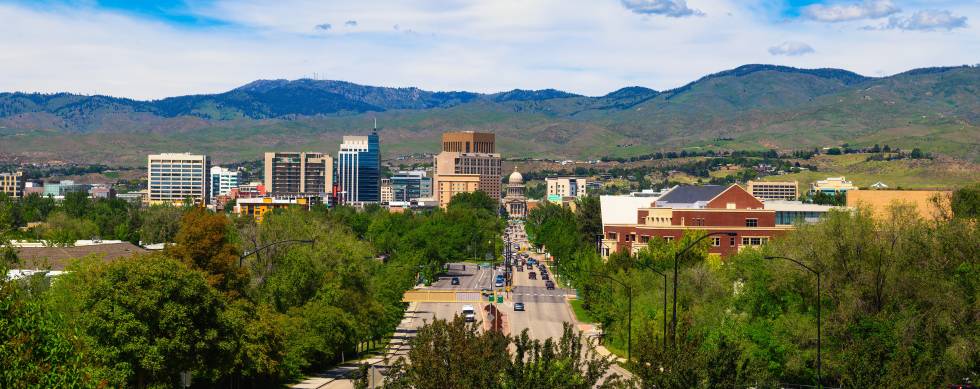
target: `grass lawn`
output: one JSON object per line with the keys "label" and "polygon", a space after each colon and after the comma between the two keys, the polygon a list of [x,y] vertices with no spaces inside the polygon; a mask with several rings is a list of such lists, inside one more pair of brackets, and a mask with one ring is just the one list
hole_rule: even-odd
{"label": "grass lawn", "polygon": [[568,301],[569,302],[578,321],[584,323],[595,323],[595,320],[591,316],[588,311],[584,308],[582,300],[577,299],[573,299]]}
{"label": "grass lawn", "polygon": [[810,171],[762,178],[768,181],[799,180],[801,192],[808,190],[810,183],[830,177],[844,176],[858,187],[866,188],[879,181],[883,182],[891,188],[954,188],[968,183],[980,181],[980,166],[968,162],[944,160],[926,160],[865,161],[869,154],[851,154],[838,156],[820,155],[805,163],[817,165],[818,171]]}

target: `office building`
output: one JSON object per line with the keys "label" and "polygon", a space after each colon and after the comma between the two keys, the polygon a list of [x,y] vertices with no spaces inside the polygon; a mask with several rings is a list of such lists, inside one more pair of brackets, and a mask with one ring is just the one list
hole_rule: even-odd
{"label": "office building", "polygon": [[457,175],[440,175],[436,183],[436,200],[438,200],[439,206],[445,208],[450,202],[453,196],[462,193],[468,193],[480,190],[481,178],[480,174],[461,174]]}
{"label": "office building", "polygon": [[790,201],[799,199],[798,186],[798,181],[748,181],[747,186],[747,191],[757,198],[764,200],[785,200]]}
{"label": "office building", "polygon": [[502,202],[504,208],[510,218],[515,219],[522,219],[526,217],[528,212],[527,199],[525,193],[525,187],[522,174],[517,171],[516,165],[514,172],[509,176],[506,194]]}
{"label": "office building", "polygon": [[814,193],[821,192],[827,194],[835,194],[852,190],[857,189],[850,180],[849,182],[843,177],[828,177],[828,179],[816,181],[810,185],[810,193]]}
{"label": "office building", "polygon": [[210,185],[208,174],[210,170],[210,160],[204,155],[198,155],[187,153],[165,153],[148,155],[148,183],[146,200],[148,204],[180,204],[188,200],[199,205],[206,204],[210,197],[209,189]]}
{"label": "office building", "polygon": [[[709,253],[727,256],[736,253],[743,248],[760,246],[792,229],[792,225],[779,225],[776,221],[776,210],[766,209],[764,203],[737,185],[726,186],[707,185],[703,186],[677,186],[655,199],[647,198],[637,198],[637,202],[650,201],[651,206],[638,208],[632,218],[626,217],[614,222],[603,216],[603,237],[598,243],[604,256],[616,251],[635,253],[647,246],[652,239],[662,239],[666,241],[680,240],[685,234],[697,231],[734,234],[709,238]],[[603,215],[605,215],[607,206],[600,197]]]}
{"label": "office building", "polygon": [[898,205],[913,207],[919,216],[927,220],[933,220],[945,214],[949,214],[949,199],[953,192],[946,190],[861,190],[855,189],[847,192],[846,204],[848,208],[868,207],[872,212],[872,216],[879,220],[884,220],[891,216],[890,207]]}
{"label": "office building", "polygon": [[214,165],[210,170],[211,190],[212,204],[218,196],[226,196],[230,194],[233,189],[238,187],[239,179],[239,172],[236,170],[232,170]]}
{"label": "office building", "polygon": [[381,202],[380,191],[381,168],[380,163],[380,141],[376,132],[366,136],[344,136],[337,159],[337,178],[339,189],[339,201],[344,204],[354,204],[377,203]]}
{"label": "office building", "polygon": [[0,193],[4,193],[11,197],[18,198],[24,196],[25,182],[23,172],[17,171],[19,172],[5,173],[0,173]]}
{"label": "office building", "polygon": [[431,177],[427,177],[426,171],[422,170],[414,171],[400,171],[391,177],[390,181],[393,199],[393,201],[408,202],[422,198],[427,198],[432,197],[432,181]]}
{"label": "office building", "polygon": [[264,187],[266,192],[275,196],[303,196],[307,195],[324,196],[333,191],[334,178],[333,171],[334,160],[330,155],[316,152],[266,152],[264,156]]}
{"label": "office building", "polygon": [[[445,179],[453,181],[456,188],[463,187],[460,175],[478,175],[479,183],[475,190],[482,191],[496,201],[501,198],[501,159],[495,148],[495,135],[491,133],[481,133],[470,131],[444,133],[442,137],[442,151],[434,157],[434,185],[438,192],[435,196],[440,199],[440,206],[444,207],[448,204],[448,200],[444,201],[443,196],[454,185],[441,185],[439,181]],[[464,181],[469,182],[467,177]]]}
{"label": "office building", "polygon": [[575,177],[550,177],[546,179],[546,195],[548,200],[554,203],[561,203],[563,199],[574,198],[579,198],[587,195],[587,179]]}
{"label": "office building", "polygon": [[322,203],[322,199],[316,196],[304,197],[281,198],[267,197],[243,198],[237,200],[233,210],[236,215],[243,216],[252,216],[257,222],[261,222],[265,214],[277,209],[283,209],[291,207],[296,207],[303,210],[308,210],[314,205]]}
{"label": "office building", "polygon": [[387,178],[382,178],[380,181],[380,198],[382,204],[388,204],[394,201],[393,192],[392,190],[391,179]]}

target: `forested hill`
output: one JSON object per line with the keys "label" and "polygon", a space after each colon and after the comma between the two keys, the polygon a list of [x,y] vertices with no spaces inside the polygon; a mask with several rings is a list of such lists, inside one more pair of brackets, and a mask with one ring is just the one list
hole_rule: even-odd
{"label": "forested hill", "polygon": [[[802,69],[771,65],[747,65],[709,75],[672,90],[658,91],[640,86],[625,87],[602,96],[584,96],[557,90],[515,90],[491,94],[468,92],[436,92],[419,89],[366,86],[340,81],[310,80],[259,80],[221,94],[179,96],[152,101],[68,94],[0,93],[0,156],[29,156],[36,159],[58,157],[81,161],[109,156],[103,133],[111,132],[114,151],[133,154],[118,157],[124,164],[147,150],[186,148],[236,159],[270,146],[333,148],[342,134],[367,130],[375,116],[384,129],[386,155],[435,150],[439,132],[452,129],[492,130],[500,135],[501,151],[516,156],[579,157],[640,154],[667,148],[695,147],[792,149],[848,143],[883,143],[923,149],[969,160],[980,160],[980,67],[967,66],[917,69],[887,77],[867,77],[841,69]],[[238,149],[212,150],[210,143],[237,136]],[[92,145],[86,148],[62,149],[56,140],[70,140]]]}

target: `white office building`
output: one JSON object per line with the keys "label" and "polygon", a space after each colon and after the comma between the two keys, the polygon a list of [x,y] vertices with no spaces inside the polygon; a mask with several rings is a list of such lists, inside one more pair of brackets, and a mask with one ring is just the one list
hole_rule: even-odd
{"label": "white office building", "polygon": [[210,169],[211,199],[213,203],[216,196],[228,195],[232,189],[237,187],[239,182],[239,172],[236,170],[232,170],[219,166],[215,166]]}
{"label": "white office building", "polygon": [[196,204],[205,204],[210,198],[210,189],[209,175],[210,165],[207,156],[187,153],[165,153],[148,155],[148,183],[146,200],[147,204],[180,204],[187,200],[192,201]]}

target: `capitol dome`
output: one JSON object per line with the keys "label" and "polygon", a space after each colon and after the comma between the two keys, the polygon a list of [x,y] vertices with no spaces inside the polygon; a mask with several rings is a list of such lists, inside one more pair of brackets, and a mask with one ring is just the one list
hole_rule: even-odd
{"label": "capitol dome", "polygon": [[523,176],[517,170],[516,165],[513,173],[509,176],[508,183],[516,185],[523,184]]}

